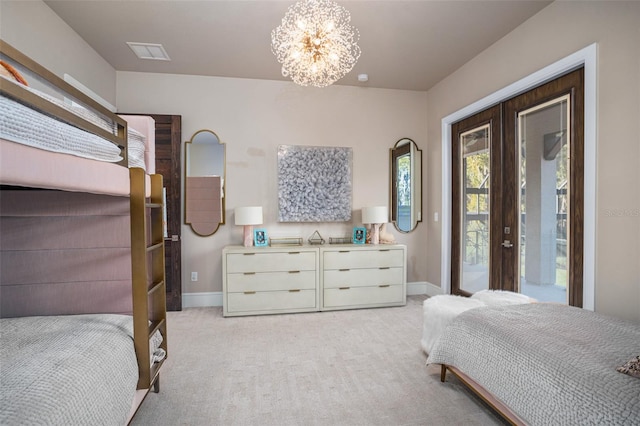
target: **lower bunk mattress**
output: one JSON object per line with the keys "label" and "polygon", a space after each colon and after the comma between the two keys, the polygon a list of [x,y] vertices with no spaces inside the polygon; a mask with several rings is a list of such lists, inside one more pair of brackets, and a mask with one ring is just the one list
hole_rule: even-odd
{"label": "lower bunk mattress", "polygon": [[[136,391],[138,369],[133,341],[132,316],[109,314],[8,318],[0,319],[0,425],[42,424],[61,425],[125,425],[129,416]],[[160,345],[155,337],[154,346]]]}

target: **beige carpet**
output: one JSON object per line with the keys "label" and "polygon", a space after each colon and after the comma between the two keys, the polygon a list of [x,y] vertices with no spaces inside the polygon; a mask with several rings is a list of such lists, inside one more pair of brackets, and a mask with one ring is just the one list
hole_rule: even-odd
{"label": "beige carpet", "polygon": [[222,318],[222,308],[193,308],[168,314],[169,357],[161,374],[161,393],[149,394],[131,425],[498,425],[505,424],[449,374],[444,384],[439,381],[439,367],[425,367],[426,357],[420,348],[423,296],[411,296],[404,307],[299,314]]}

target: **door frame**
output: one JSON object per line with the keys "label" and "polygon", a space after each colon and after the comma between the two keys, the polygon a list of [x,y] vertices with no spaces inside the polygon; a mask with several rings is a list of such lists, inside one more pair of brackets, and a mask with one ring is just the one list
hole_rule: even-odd
{"label": "door frame", "polygon": [[441,289],[444,294],[451,294],[451,217],[452,213],[451,196],[452,183],[451,178],[452,159],[451,154],[451,134],[452,124],[487,108],[558,77],[580,66],[584,66],[584,234],[583,291],[582,308],[590,310],[595,310],[595,260],[596,172],[596,132],[597,44],[594,43],[494,93],[443,118],[441,123],[442,145],[442,197],[441,206],[442,210],[441,233]]}

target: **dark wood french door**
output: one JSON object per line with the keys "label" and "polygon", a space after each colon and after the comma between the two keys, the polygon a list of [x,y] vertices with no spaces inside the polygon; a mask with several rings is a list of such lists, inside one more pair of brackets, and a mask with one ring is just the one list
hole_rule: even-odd
{"label": "dark wood french door", "polygon": [[163,184],[166,192],[167,232],[165,239],[165,271],[167,311],[182,311],[181,260],[181,160],[181,115],[165,115],[140,113],[129,115],[140,115],[151,116],[155,121],[155,143],[156,173],[163,175]]}
{"label": "dark wood french door", "polygon": [[583,256],[584,140],[583,69],[581,68],[458,122],[452,125],[452,268],[451,273],[452,293],[466,295],[485,289],[499,289],[519,292],[540,300],[582,306]]}

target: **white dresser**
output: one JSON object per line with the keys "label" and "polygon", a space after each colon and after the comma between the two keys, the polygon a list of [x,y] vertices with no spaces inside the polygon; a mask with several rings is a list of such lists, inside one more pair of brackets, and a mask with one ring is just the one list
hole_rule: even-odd
{"label": "white dresser", "polygon": [[402,245],[346,245],[344,246],[328,246],[320,248],[320,260],[322,295],[321,310],[347,309],[406,305],[406,247]]}
{"label": "white dresser", "polygon": [[406,247],[402,245],[347,245],[285,247],[257,247],[227,246],[223,251],[223,316],[233,316],[285,313],[392,306],[400,306],[406,304]]}
{"label": "white dresser", "polygon": [[319,256],[317,248],[299,247],[283,248],[230,246],[223,249],[223,316],[230,316],[318,311],[320,307],[319,300],[319,278],[318,274]]}

